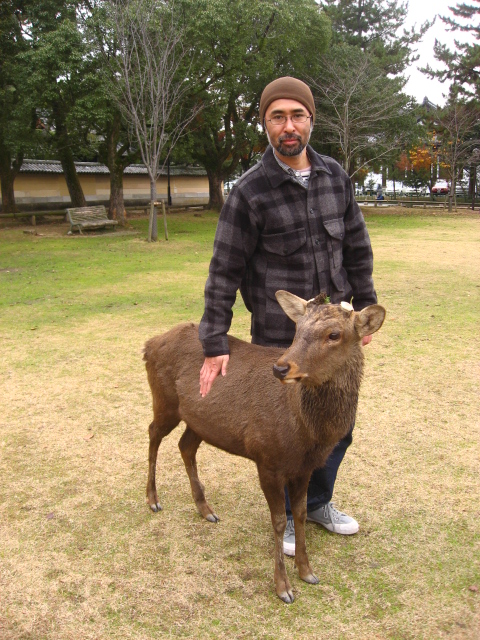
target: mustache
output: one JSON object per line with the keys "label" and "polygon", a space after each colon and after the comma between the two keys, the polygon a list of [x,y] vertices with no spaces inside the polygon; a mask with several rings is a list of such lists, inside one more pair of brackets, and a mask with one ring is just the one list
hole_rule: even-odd
{"label": "mustache", "polygon": [[301,142],[302,140],[301,136],[300,136],[297,134],[286,134],[284,135],[279,137],[278,140],[280,142],[286,141],[289,140],[289,141],[294,140]]}

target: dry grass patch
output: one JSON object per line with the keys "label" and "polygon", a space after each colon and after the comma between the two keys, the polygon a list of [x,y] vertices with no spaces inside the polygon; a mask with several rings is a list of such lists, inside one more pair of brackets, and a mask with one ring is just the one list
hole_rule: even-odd
{"label": "dry grass patch", "polygon": [[[271,581],[273,546],[268,510],[252,463],[202,445],[198,457],[199,474],[222,522],[215,526],[200,519],[195,510],[177,444],[181,429],[176,430],[160,445],[157,483],[164,511],[152,515],[145,503],[150,396],[141,354],[144,341],[182,319],[198,319],[210,245],[190,237],[184,252],[180,239],[163,254],[164,245],[147,247],[136,238],[108,240],[112,255],[129,256],[124,270],[113,283],[90,282],[79,266],[79,281],[58,275],[57,292],[71,286],[71,295],[86,300],[67,314],[45,294],[34,306],[26,304],[31,291],[44,286],[40,277],[24,290],[19,284],[25,272],[24,256],[29,254],[41,272],[46,258],[35,250],[37,240],[25,235],[14,253],[6,243],[0,265],[19,270],[14,280],[2,275],[5,294],[14,306],[2,307],[2,338],[0,462],[0,634],[6,640],[50,640],[183,638],[337,638],[382,639],[479,638],[478,591],[480,586],[478,522],[480,518],[478,401],[479,221],[471,216],[395,216],[376,214],[367,217],[374,247],[377,292],[388,311],[386,323],[366,351],[367,365],[354,441],[341,468],[336,494],[337,503],[360,520],[360,534],[345,539],[308,524],[307,541],[311,562],[322,582],[317,588],[302,583],[288,562],[297,602],[287,608],[276,598]],[[75,243],[79,264],[101,259],[103,237]],[[239,305],[233,333],[248,337],[248,316]],[[48,239],[50,260],[60,260],[67,239]],[[99,304],[108,296],[114,307]],[[172,254],[180,267],[171,269]]]}

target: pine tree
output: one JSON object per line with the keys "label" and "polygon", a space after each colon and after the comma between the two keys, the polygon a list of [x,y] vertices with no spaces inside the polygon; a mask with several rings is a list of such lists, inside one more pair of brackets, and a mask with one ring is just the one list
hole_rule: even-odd
{"label": "pine tree", "polygon": [[[400,73],[419,57],[415,55],[415,46],[421,39],[432,23],[428,21],[416,28],[406,29],[404,25],[407,15],[408,3],[397,0],[323,0],[322,5],[325,12],[331,21],[334,33],[334,42],[342,43],[361,48],[363,52],[373,54],[386,72],[395,75]],[[402,34],[398,32],[403,28]]]}
{"label": "pine tree", "polygon": [[478,97],[480,97],[480,0],[470,0],[474,4],[458,3],[456,7],[449,7],[454,17],[446,16],[441,18],[450,31],[459,31],[473,36],[476,42],[470,43],[465,43],[455,40],[455,50],[451,51],[446,45],[436,41],[434,50],[436,59],[444,63],[445,69],[438,71],[433,71],[430,67],[426,67],[425,72],[432,77],[437,77],[441,82],[452,81],[452,92]]}

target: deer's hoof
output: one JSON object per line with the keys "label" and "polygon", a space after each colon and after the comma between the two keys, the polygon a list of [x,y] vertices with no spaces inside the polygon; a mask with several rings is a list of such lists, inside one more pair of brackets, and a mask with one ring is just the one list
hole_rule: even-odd
{"label": "deer's hoof", "polygon": [[285,591],[279,594],[277,594],[280,599],[285,603],[288,604],[292,604],[294,601],[294,597],[293,593],[290,589],[289,591]]}
{"label": "deer's hoof", "polygon": [[158,512],[162,510],[162,505],[161,507],[160,503],[149,504],[151,510],[154,512]]}
{"label": "deer's hoof", "polygon": [[311,573],[301,578],[304,580],[304,581],[310,584],[317,584],[319,583],[319,579],[312,573]]}
{"label": "deer's hoof", "polygon": [[207,521],[214,523],[220,522],[218,521],[220,520],[219,518],[216,514],[208,514],[206,517]]}

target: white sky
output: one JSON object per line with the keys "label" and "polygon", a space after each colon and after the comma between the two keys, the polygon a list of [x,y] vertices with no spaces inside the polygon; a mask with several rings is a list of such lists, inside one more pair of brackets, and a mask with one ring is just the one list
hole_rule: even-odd
{"label": "white sky", "polygon": [[[437,17],[436,23],[427,32],[418,47],[417,52],[420,56],[419,60],[405,72],[405,77],[409,78],[404,90],[408,94],[414,96],[419,103],[426,97],[432,102],[440,106],[446,102],[443,94],[448,94],[448,87],[446,83],[442,84],[436,79],[431,79],[417,69],[428,64],[435,69],[441,69],[442,65],[435,60],[433,50],[435,38],[441,42],[448,45],[450,49],[454,49],[454,38],[464,43],[470,35],[462,32],[449,32],[445,30],[446,25]],[[431,19],[437,14],[454,17],[448,6],[456,6],[461,0],[409,0],[409,11],[406,26],[419,25],[426,21]]]}

